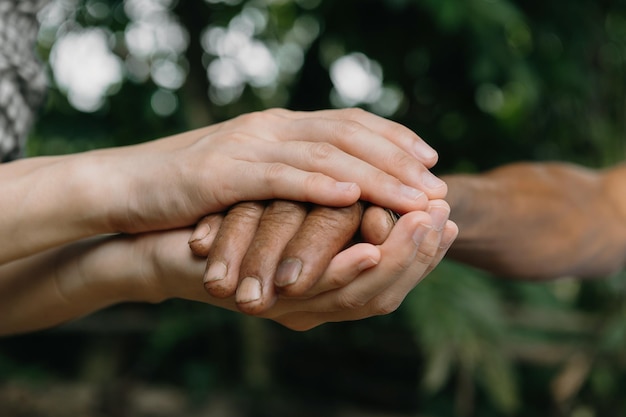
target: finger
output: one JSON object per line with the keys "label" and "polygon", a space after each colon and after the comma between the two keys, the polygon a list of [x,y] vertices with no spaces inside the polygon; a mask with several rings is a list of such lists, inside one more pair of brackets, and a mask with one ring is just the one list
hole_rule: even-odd
{"label": "finger", "polygon": [[417,247],[416,255],[411,264],[403,272],[399,274],[398,279],[390,286],[374,297],[368,306],[372,315],[386,314],[396,310],[400,305],[408,293],[418,285],[439,262],[443,256],[441,245],[444,230],[444,226],[447,222],[450,211],[448,206],[444,201],[440,200],[437,204],[432,206],[429,212],[432,220],[432,227],[425,235]]}
{"label": "finger", "polygon": [[392,211],[378,206],[370,206],[365,209],[360,229],[361,238],[366,242],[374,244],[381,244],[386,240],[395,224],[400,217]]}
{"label": "finger", "polygon": [[[395,309],[396,305],[386,306],[380,303],[374,307],[367,304],[362,307],[350,310],[341,310],[338,305],[338,311],[320,311],[320,300],[334,297],[339,300],[338,294],[350,290],[350,282],[341,282],[337,290],[327,289],[321,287],[335,271],[341,277],[349,277],[353,281],[361,275],[355,267],[361,259],[366,259],[368,255],[363,258],[358,257],[359,249],[376,249],[370,244],[358,244],[343,251],[334,258],[324,275],[306,296],[311,297],[307,300],[283,299],[265,316],[293,330],[302,331],[308,330],[324,323],[345,320],[356,320],[389,312]],[[447,221],[443,229],[441,239],[435,255],[430,263],[425,269],[423,265],[415,270],[406,269],[407,276],[417,273],[418,280],[428,274],[439,262],[452,243],[458,232],[456,225],[452,221]],[[438,232],[433,228],[429,233],[434,240],[438,241]],[[409,291],[405,288],[401,290],[405,295]],[[431,244],[431,249],[437,244]],[[374,252],[368,256],[375,256]],[[396,289],[392,285],[389,289]],[[398,304],[397,300],[391,302]]]}
{"label": "finger", "polygon": [[223,212],[206,216],[199,221],[189,239],[188,243],[193,253],[197,256],[206,257],[210,250],[211,245],[216,237],[224,216]]}
{"label": "finger", "polygon": [[[233,160],[223,164],[225,171],[224,178],[215,179],[216,183],[228,184],[228,187],[223,187],[216,189],[211,197],[214,201],[220,202],[222,207],[227,207],[241,201],[252,201],[280,199],[312,203],[329,206],[346,206],[354,203],[359,199],[361,192],[360,188],[355,182],[338,180],[326,174],[295,168],[288,159],[288,155],[283,155],[285,163],[279,162],[251,162],[243,160]],[[266,155],[266,159],[272,159],[271,155]],[[266,151],[258,151],[257,156]]]}
{"label": "finger", "polygon": [[[309,328],[325,322],[355,320],[395,311],[406,295],[432,268],[433,264],[439,261],[442,254],[441,236],[449,229],[450,237],[454,236],[455,228],[447,226],[442,230],[436,230],[429,215],[425,213],[409,213],[401,219],[385,243],[379,247],[381,251],[381,257],[378,265],[365,271],[346,285],[300,301],[297,309],[292,305],[291,309],[299,312],[295,314],[288,314],[290,310],[276,310],[277,317],[273,319],[298,330]],[[338,264],[332,262],[325,274],[332,274],[334,269]],[[289,308],[288,302],[293,300],[281,300],[281,307]],[[402,250],[410,246],[414,249],[402,253]],[[440,213],[432,212],[435,217],[444,215]],[[441,204],[441,210],[445,212],[446,206]]]}
{"label": "finger", "polygon": [[239,267],[253,239],[264,210],[264,204],[259,202],[243,202],[232,207],[224,218],[208,255],[207,262],[207,267],[204,274],[204,286],[207,292],[214,297],[223,298],[234,295],[239,281]]}
{"label": "finger", "polygon": [[321,313],[336,312],[339,317],[352,317],[356,314],[362,314],[361,310],[366,307],[370,300],[381,293],[399,279],[413,266],[423,241],[432,229],[430,216],[424,212],[412,212],[402,216],[384,244],[379,247],[381,251],[381,259],[378,265],[367,270],[347,286],[304,301],[303,309]]}
{"label": "finger", "polygon": [[447,224],[450,212],[450,208],[446,202],[442,200],[434,200],[430,202],[429,213],[431,220],[431,229],[426,231],[421,240],[417,246],[417,250],[414,258],[410,265],[398,275],[398,279],[390,286],[372,297],[373,302],[370,304],[370,308],[377,314],[393,311],[398,307],[405,297],[437,264],[441,259],[441,241],[443,236],[444,226]]}
{"label": "finger", "polygon": [[380,261],[381,255],[378,247],[368,243],[358,243],[343,250],[332,259],[328,267],[321,276],[311,288],[303,294],[303,297],[310,298],[325,292],[346,286],[356,278],[364,271],[377,265]]}
{"label": "finger", "polygon": [[302,298],[283,297],[279,295],[279,301],[269,310],[260,316],[274,320],[294,330],[307,330],[329,320],[322,316],[318,317],[319,312],[317,307],[313,302],[308,306],[304,306],[304,299],[312,298],[337,288],[343,287],[351,282],[364,271],[377,265],[381,258],[380,250],[376,246],[365,243],[359,243],[344,250],[332,259],[331,263],[320,279],[316,283]]}
{"label": "finger", "polygon": [[[361,187],[364,199],[403,212],[426,208],[405,202],[394,202],[392,195],[398,196],[397,190],[402,184],[406,189],[400,195],[410,192],[416,197],[415,190],[426,192],[430,198],[442,198],[447,192],[447,185],[430,173],[423,163],[399,147],[387,138],[348,118],[300,117],[270,117],[278,113],[263,112],[237,118],[239,128],[234,125],[220,132],[234,141],[233,136],[252,144],[256,138],[260,144],[239,149],[240,154],[250,152],[245,160],[263,162],[279,162],[312,172],[321,172],[340,181],[357,182]],[[242,133],[242,124],[248,130],[253,130],[254,134]],[[368,169],[367,176],[354,170]],[[394,191],[390,196],[385,188],[394,187]],[[280,150],[284,155],[277,154],[276,149]],[[389,206],[389,200],[396,206]],[[337,176],[338,171],[342,173],[341,177]]]}
{"label": "finger", "polygon": [[343,208],[331,208],[320,206],[315,206],[308,215],[299,230],[284,249],[274,282],[279,289],[280,293],[289,296],[300,296],[314,285],[316,281],[326,269],[334,256],[351,241],[360,224],[363,207],[361,203],[357,203]]}
{"label": "finger", "polygon": [[438,250],[436,255],[427,269],[424,275],[426,276],[439,264],[458,235],[459,231],[458,226],[452,221],[448,220],[445,225],[443,230],[441,239]]}
{"label": "finger", "polygon": [[450,212],[450,208],[447,202],[443,200],[432,200],[429,204],[428,212],[433,220],[433,229],[442,231],[439,244],[436,255],[434,256],[430,266],[427,269],[424,275],[428,275],[439,263],[443,258],[454,240],[458,235],[458,228],[456,224],[449,220]]}
{"label": "finger", "polygon": [[277,266],[284,248],[300,227],[307,214],[307,208],[304,204],[288,201],[278,200],[272,202],[266,207],[255,235],[242,261],[239,275],[240,281],[235,298],[239,309],[243,312],[250,314],[259,314],[272,306],[276,298],[276,294],[273,281]]}
{"label": "finger", "polygon": [[314,142],[330,144],[398,179],[403,183],[425,192],[429,198],[444,198],[447,192],[447,186],[443,181],[435,176],[417,159],[412,154],[408,153],[383,136],[355,121],[342,119],[306,118],[295,120],[285,125],[277,131],[278,137],[284,141],[291,140],[303,131],[308,133],[306,140]]}
{"label": "finger", "polygon": [[[378,160],[384,160],[384,154],[371,155],[372,164],[356,157],[348,154],[331,144],[324,142],[291,142],[282,143],[268,142],[253,154],[244,156],[248,158],[256,158],[263,161],[276,161],[284,166],[288,165],[310,173],[318,171],[341,182],[355,182],[361,190],[360,198],[369,202],[401,212],[413,211],[426,209],[428,199],[423,191],[410,185],[406,179],[411,176],[409,169],[390,174],[383,169],[374,166]],[[268,182],[272,184],[277,181],[285,181],[280,176],[286,175],[280,164],[274,164],[272,168],[262,176],[257,178],[261,186],[267,187]],[[263,165],[253,162],[252,166],[258,170]],[[300,126],[301,129],[313,129],[313,126]],[[308,196],[307,201],[312,201],[313,196]],[[359,145],[364,148],[369,148],[369,142],[367,146]],[[290,134],[296,134],[294,129]],[[421,163],[414,163],[421,167]],[[265,181],[264,176],[270,178]],[[300,186],[307,186],[304,182]]]}
{"label": "finger", "polygon": [[297,112],[281,109],[275,109],[269,110],[280,116],[291,118],[312,118],[317,117],[339,119],[347,119],[356,121],[362,124],[368,128],[391,141],[408,153],[412,155],[430,169],[436,164],[438,157],[437,152],[413,131],[398,123],[363,110],[359,108],[350,108],[352,109],[330,110],[322,110],[310,112]]}

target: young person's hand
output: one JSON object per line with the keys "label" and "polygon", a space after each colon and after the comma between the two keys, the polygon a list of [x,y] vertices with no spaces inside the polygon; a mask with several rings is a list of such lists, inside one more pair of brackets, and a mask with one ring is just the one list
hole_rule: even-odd
{"label": "young person's hand", "polygon": [[[410,290],[438,264],[457,233],[456,225],[448,221],[445,211],[433,210],[431,215],[425,212],[411,212],[402,216],[382,245],[359,243],[344,250],[332,258],[320,277],[303,274],[298,280],[303,291],[295,298],[263,292],[259,299],[242,304],[238,294],[223,298],[214,297],[207,293],[201,283],[207,260],[192,254],[187,244],[192,229],[182,229],[133,235],[111,235],[75,242],[0,266],[0,334],[13,334],[47,328],[91,313],[113,304],[125,302],[147,302],[156,303],[172,298],[194,300],[233,310],[241,310],[272,319],[293,329],[304,330],[329,321],[355,320],[394,311]],[[311,251],[306,247],[291,253],[303,261],[303,271],[322,266],[328,250],[319,244],[324,253]],[[267,288],[274,288],[271,280]]]}
{"label": "young person's hand", "polygon": [[402,212],[424,209],[429,198],[442,198],[446,193],[446,185],[427,171],[437,160],[437,154],[413,132],[396,123],[357,109],[299,112],[275,109],[245,115],[208,127],[137,145],[55,157],[31,158],[0,165],[0,185],[4,196],[0,201],[0,264],[90,236],[114,232],[136,233],[190,226],[207,214],[221,212],[237,202],[278,198],[334,206],[347,206],[361,199]]}
{"label": "young person's hand", "polygon": [[240,201],[255,201],[275,198],[334,206],[347,206],[361,199],[401,212],[425,209],[429,198],[442,198],[446,192],[445,183],[432,175],[427,169],[436,161],[436,154],[417,135],[400,125],[361,110],[342,110],[311,112],[293,112],[275,109],[241,116],[223,123],[163,140],[136,146],[112,160],[117,172],[112,181],[125,191],[126,197],[115,221],[118,230],[132,233],[187,226],[196,222],[204,215],[221,211]]}

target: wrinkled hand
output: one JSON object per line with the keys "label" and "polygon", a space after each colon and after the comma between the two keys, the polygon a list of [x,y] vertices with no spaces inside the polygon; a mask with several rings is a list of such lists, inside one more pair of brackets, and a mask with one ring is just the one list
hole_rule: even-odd
{"label": "wrinkled hand", "polygon": [[[366,243],[359,243],[344,250],[332,258],[328,267],[314,284],[298,298],[277,297],[274,303],[257,316],[271,319],[293,330],[306,330],[328,322],[355,320],[390,313],[396,310],[409,292],[439,263],[458,232],[454,223],[447,220],[445,202],[441,211],[432,206],[431,214],[424,212],[410,212],[401,217],[383,244],[378,246]],[[241,309],[241,303],[237,303],[234,296],[219,298],[208,295],[199,283],[206,266],[206,260],[193,255],[186,244],[192,231],[185,229],[137,236],[136,239],[144,241],[148,258],[154,261],[152,267],[143,271],[145,285],[158,295],[151,301],[159,301],[169,298],[179,298],[200,301],[235,311]],[[307,257],[303,264],[308,265]]]}
{"label": "wrinkled hand", "polygon": [[[260,314],[269,309],[276,301],[280,295],[292,298],[304,298],[348,284],[354,277],[354,273],[343,276],[332,275],[333,285],[329,286],[318,281],[337,253],[352,241],[361,225],[360,235],[368,244],[357,245],[358,249],[349,248],[345,252],[350,254],[354,251],[370,251],[376,243],[381,251],[389,246],[385,241],[392,231],[394,220],[388,211],[376,206],[369,206],[365,211],[362,203],[339,209],[317,206],[313,206],[309,211],[306,205],[292,202],[276,200],[269,203],[252,202],[238,204],[225,215],[210,215],[201,221],[190,241],[191,248],[197,255],[208,256],[204,279],[205,287],[211,295],[222,299],[234,295],[239,309],[247,314]],[[429,213],[421,213],[428,221],[424,227],[432,227],[434,236],[426,244],[434,239],[453,239],[456,234],[456,226],[448,222],[449,208],[443,200],[435,200],[429,203]],[[357,252],[361,257],[356,267],[359,273],[377,265],[381,259],[376,256],[365,256],[365,252]],[[409,266],[410,261],[398,252],[390,252],[383,261]],[[433,260],[439,255],[432,253]],[[378,267],[379,274],[384,271]]]}

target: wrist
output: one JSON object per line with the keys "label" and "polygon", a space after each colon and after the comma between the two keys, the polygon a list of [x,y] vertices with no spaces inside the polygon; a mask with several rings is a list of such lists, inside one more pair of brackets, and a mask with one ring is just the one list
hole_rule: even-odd
{"label": "wrist", "polygon": [[468,175],[462,174],[454,174],[441,177],[448,186],[448,192],[445,200],[450,205],[450,220],[457,222],[459,218],[463,218],[468,207],[468,191],[472,189],[471,179]]}
{"label": "wrist", "polygon": [[131,147],[116,149],[105,149],[88,152],[79,155],[74,163],[75,177],[77,193],[83,203],[83,210],[82,217],[88,224],[92,231],[92,235],[101,234],[127,232],[133,219],[130,209],[134,203],[135,190],[137,189],[137,176],[126,168],[125,161],[134,159],[126,157],[133,152]]}
{"label": "wrist", "polygon": [[106,150],[98,150],[75,155],[63,162],[64,176],[66,187],[65,193],[73,203],[71,216],[83,232],[80,237],[87,237],[118,232],[124,212],[122,203],[127,200],[129,193],[129,184],[124,179],[117,161],[119,155]]}
{"label": "wrist", "polygon": [[116,235],[93,239],[87,246],[85,256],[81,257],[79,267],[87,294],[108,304],[114,304],[126,302],[142,302],[157,303],[162,301],[166,298],[160,284],[155,278],[152,247],[146,245],[142,236]]}

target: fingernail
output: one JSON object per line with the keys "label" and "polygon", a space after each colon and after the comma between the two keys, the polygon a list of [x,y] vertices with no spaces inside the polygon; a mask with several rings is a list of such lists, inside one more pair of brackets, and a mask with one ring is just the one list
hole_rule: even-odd
{"label": "fingernail", "polygon": [[275,279],[275,284],[279,287],[284,287],[292,284],[296,282],[302,269],[302,263],[299,259],[295,258],[287,258],[281,263],[277,269]]}
{"label": "fingernail", "polygon": [[444,181],[437,177],[429,171],[424,171],[422,174],[422,182],[427,188],[432,189],[437,189],[445,185]]}
{"label": "fingernail", "polygon": [[358,267],[358,271],[363,271],[372,267],[377,266],[378,262],[372,258],[366,258],[359,263],[357,267]]}
{"label": "fingernail", "polygon": [[341,191],[351,191],[357,186],[356,183],[350,182],[336,182],[336,187]]}
{"label": "fingernail", "polygon": [[204,276],[204,283],[218,281],[224,279],[227,273],[227,267],[222,261],[219,261],[211,263]]}
{"label": "fingernail", "polygon": [[432,227],[428,225],[423,224],[419,224],[413,234],[412,239],[416,245],[420,245],[424,239],[428,232],[432,230]]}
{"label": "fingernail", "polygon": [[261,285],[258,279],[251,277],[245,277],[240,283],[238,288],[236,292],[236,303],[246,303],[250,302],[255,301],[261,298]]}
{"label": "fingernail", "polygon": [[449,211],[446,207],[442,206],[433,206],[430,211],[430,213],[433,223],[433,228],[437,231],[441,231],[449,217]]}
{"label": "fingernail", "polygon": [[402,196],[408,199],[413,200],[417,200],[423,196],[425,194],[421,191],[405,185],[401,185],[400,192]]}
{"label": "fingernail", "polygon": [[198,241],[206,237],[210,233],[211,229],[210,225],[207,223],[200,223],[196,228],[190,237],[188,243],[192,243],[193,242]]}
{"label": "fingernail", "polygon": [[452,237],[449,237],[445,240],[442,239],[442,240],[439,247],[440,249],[447,250],[452,244],[454,240],[455,236],[450,236]]}

